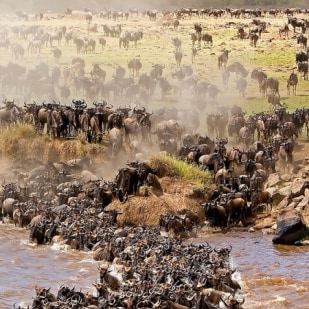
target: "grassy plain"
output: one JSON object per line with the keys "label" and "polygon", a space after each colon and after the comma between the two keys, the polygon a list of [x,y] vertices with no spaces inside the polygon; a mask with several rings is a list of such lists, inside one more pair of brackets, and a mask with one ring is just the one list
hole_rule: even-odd
{"label": "grassy plain", "polygon": [[[235,76],[231,77],[228,90],[223,89],[221,74],[217,65],[217,57],[224,48],[231,51],[228,64],[237,61],[241,63],[250,71],[255,68],[263,69],[270,76],[279,78],[282,99],[290,109],[303,106],[308,92],[307,82],[299,78],[298,97],[287,97],[286,86],[286,79],[295,66],[295,53],[301,49],[296,41],[296,34],[290,31],[288,39],[279,38],[278,28],[287,22],[287,17],[283,15],[276,18],[264,17],[260,20],[267,22],[267,28],[258,42],[256,48],[250,46],[248,39],[242,40],[237,39],[237,28],[242,25],[248,33],[252,18],[232,19],[227,16],[217,19],[213,17],[185,19],[181,20],[178,30],[173,30],[173,19],[165,19],[159,18],[155,21],[150,21],[147,16],[131,17],[127,20],[105,20],[95,16],[91,24],[97,24],[98,32],[92,32],[88,33],[86,20],[82,14],[76,14],[58,19],[56,15],[46,14],[42,21],[18,21],[15,16],[3,16],[0,20],[1,28],[9,28],[9,37],[10,43],[18,42],[26,49],[24,57],[20,59],[13,59],[10,51],[0,47],[0,65],[6,65],[10,62],[18,63],[24,65],[28,68],[33,68],[41,62],[47,63],[51,70],[57,65],[61,70],[66,66],[70,66],[73,58],[78,56],[84,59],[86,64],[86,76],[89,76],[93,64],[98,63],[107,73],[107,80],[111,79],[117,65],[124,67],[127,71],[126,76],[130,74],[127,68],[128,61],[134,58],[139,58],[143,66],[140,73],[149,73],[154,63],[166,64],[162,75],[173,81],[171,75],[177,68],[173,53],[174,49],[171,38],[178,37],[182,40],[182,50],[184,55],[182,65],[191,65],[197,78],[217,85],[222,92],[218,98],[218,104],[224,105],[236,102],[241,105],[249,112],[254,112],[268,107],[266,100],[260,96],[256,82],[250,79],[250,72],[247,78],[248,84],[245,98],[241,100],[235,89]],[[48,45],[43,47],[40,53],[32,53],[26,50],[32,37],[22,38],[11,31],[15,27],[22,27],[26,28],[36,25],[51,33],[64,26],[78,37],[85,38],[93,38],[97,40],[96,52],[77,55],[75,45],[65,46],[63,38],[60,46],[54,41],[53,46]],[[118,37],[105,37],[107,42],[106,47],[103,51],[98,43],[98,38],[103,36],[103,24],[110,26],[121,24],[123,30],[142,30],[144,35],[136,48],[132,43],[128,49],[118,48]],[[201,23],[204,33],[212,34],[214,43],[212,47],[204,47],[203,43],[197,54],[195,64],[191,64],[191,40],[189,34],[194,32],[193,23]],[[181,99],[172,92],[163,103],[157,95],[153,98],[151,104],[152,108],[164,106],[171,104],[176,105],[181,103]],[[52,51],[54,47],[59,47],[63,54],[58,64],[53,57]],[[2,89],[2,95],[9,97],[20,97],[23,101],[23,95]],[[80,97],[73,90],[70,99]],[[170,22],[170,26],[164,27],[163,22]]]}
{"label": "grassy plain", "polygon": [[[159,16],[156,21],[150,21],[147,16],[130,17],[126,20],[107,20],[94,16],[91,24],[97,24],[97,32],[88,32],[88,25],[82,12],[74,12],[73,15],[44,14],[44,18],[38,22],[32,18],[27,21],[20,21],[13,15],[2,15],[0,19],[0,29],[7,29],[10,44],[19,43],[25,48],[24,58],[14,59],[10,49],[0,48],[0,65],[6,66],[9,62],[18,63],[32,69],[42,62],[48,64],[50,71],[57,66],[62,72],[64,67],[71,67],[73,57],[81,57],[86,61],[85,76],[89,78],[93,63],[98,65],[107,72],[106,81],[111,80],[118,65],[126,69],[126,76],[131,76],[127,66],[129,59],[138,58],[143,62],[140,74],[149,73],[154,63],[165,64],[163,76],[167,78],[176,90],[178,84],[171,74],[178,69],[174,57],[174,47],[171,39],[177,37],[183,42],[181,48],[184,54],[181,65],[190,65],[194,71],[194,75],[198,81],[205,81],[218,87],[220,92],[216,101],[212,101],[206,96],[206,106],[199,106],[195,104],[195,98],[191,91],[186,86],[182,87],[182,95],[177,91],[171,91],[163,101],[158,88],[146,108],[150,111],[154,111],[160,108],[176,108],[183,110],[193,109],[198,112],[200,124],[198,131],[202,133],[206,132],[206,115],[223,107],[229,108],[236,104],[240,106],[249,114],[271,109],[266,99],[259,92],[258,83],[250,78],[251,71],[256,68],[264,70],[268,76],[278,78],[280,82],[279,89],[282,101],[289,110],[294,110],[308,105],[308,81],[304,81],[298,72],[299,82],[296,96],[287,96],[286,80],[292,71],[296,72],[295,53],[301,50],[296,40],[297,33],[293,33],[292,27],[288,39],[280,38],[278,31],[279,27],[287,23],[287,17],[282,15],[275,18],[267,16],[260,18],[267,23],[266,30],[258,41],[256,48],[252,47],[248,39],[240,40],[237,36],[238,27],[243,26],[248,34],[252,18],[242,18],[238,19],[227,16],[220,18],[209,17],[205,18],[194,17],[180,20],[180,25],[178,29],[173,28],[173,18],[163,18]],[[52,46],[44,45],[40,53],[31,53],[27,48],[33,37],[31,33],[24,37],[13,32],[15,28],[27,29],[36,25],[49,33],[55,32],[64,26],[76,36],[82,38],[94,38],[97,42],[95,53],[77,54],[75,45],[66,46],[63,38],[59,47],[55,40]],[[228,64],[237,61],[244,65],[249,71],[247,78],[248,87],[242,99],[236,89],[236,77],[232,73],[227,90],[223,86],[221,72],[218,68],[217,58],[224,48],[230,50]],[[143,38],[138,43],[136,48],[132,42],[128,49],[119,48],[118,37],[105,37],[107,43],[103,50],[98,43],[98,39],[104,36],[102,25],[115,26],[121,24],[123,30],[131,31],[138,30],[143,31]],[[213,46],[206,46],[202,43],[195,59],[195,63],[191,63],[191,55],[192,43],[189,34],[194,32],[193,23],[201,23],[204,32],[213,35]],[[15,99],[21,106],[24,101],[35,101],[39,103],[48,99],[42,95],[38,97],[28,93],[16,93],[14,86],[10,89],[2,87],[0,93],[4,98]],[[93,98],[85,98],[80,91],[72,86],[70,98],[66,101],[61,100],[62,104],[70,105],[72,99],[86,99],[88,106],[92,106]],[[114,101],[114,97],[106,98],[98,97],[97,100],[105,99],[115,106],[131,105],[134,103],[124,97],[119,101]],[[56,47],[60,48],[62,52],[59,62],[55,61],[52,51]],[[55,92],[59,100],[59,89],[55,86]],[[61,76],[59,86],[65,82]],[[136,84],[139,77],[133,77]]]}

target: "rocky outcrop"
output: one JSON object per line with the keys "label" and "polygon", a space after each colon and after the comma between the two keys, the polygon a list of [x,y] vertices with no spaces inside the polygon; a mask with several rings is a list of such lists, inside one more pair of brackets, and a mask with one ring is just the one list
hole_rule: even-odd
{"label": "rocky outcrop", "polygon": [[277,219],[277,227],[275,236],[272,240],[274,244],[283,244],[292,245],[296,242],[302,239],[306,234],[306,224],[303,217],[301,213],[293,208],[289,207],[279,212]]}

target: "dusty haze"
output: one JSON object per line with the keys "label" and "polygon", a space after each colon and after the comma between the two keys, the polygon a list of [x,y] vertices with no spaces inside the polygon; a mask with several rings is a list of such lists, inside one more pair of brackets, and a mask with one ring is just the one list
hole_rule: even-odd
{"label": "dusty haze", "polygon": [[178,7],[182,5],[184,1],[169,0],[171,1],[159,0],[154,1],[146,0],[148,1],[140,0],[130,0],[126,1],[116,0],[86,0],[68,0],[64,1],[58,0],[51,1],[43,0],[28,0],[20,1],[2,0],[0,3],[0,8],[1,12],[6,13],[10,13],[18,11],[22,11],[30,13],[36,13],[49,11],[56,12],[64,12],[66,8],[70,8],[74,10],[80,10],[85,8],[89,8],[95,11],[99,11],[105,8],[112,9],[120,9],[124,10],[135,7],[140,10],[155,9]]}

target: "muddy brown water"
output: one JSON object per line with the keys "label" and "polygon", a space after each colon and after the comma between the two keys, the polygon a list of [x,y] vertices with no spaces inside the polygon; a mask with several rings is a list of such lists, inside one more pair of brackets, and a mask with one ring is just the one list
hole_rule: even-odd
{"label": "muddy brown water", "polygon": [[[271,236],[263,236],[260,232],[250,233],[243,232],[238,234],[237,232],[223,235],[219,234],[197,238],[189,241],[200,243],[207,241],[212,247],[218,248],[232,244],[231,262],[237,270],[235,277],[241,283],[242,289],[241,294],[247,299],[243,308],[258,309],[272,308],[276,309],[285,308],[309,308],[309,247],[279,246],[272,245]],[[97,267],[98,263],[93,261],[90,253],[74,252],[63,247],[37,246],[33,245],[28,242],[29,231],[22,229],[17,229],[11,225],[0,224],[0,308],[12,308],[14,303],[18,304],[23,301],[30,303],[35,293],[35,286],[50,287],[54,294],[62,284],[75,288],[84,292],[93,291],[92,284],[99,279]]]}

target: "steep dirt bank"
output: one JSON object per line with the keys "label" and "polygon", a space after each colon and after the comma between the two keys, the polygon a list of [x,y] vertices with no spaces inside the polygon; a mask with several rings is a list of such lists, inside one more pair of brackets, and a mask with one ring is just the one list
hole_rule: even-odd
{"label": "steep dirt bank", "polygon": [[[108,209],[118,208],[122,213],[118,217],[118,221],[121,226],[128,225],[157,225],[161,214],[169,213],[174,214],[183,209],[188,209],[199,216],[201,225],[205,220],[204,212],[201,203],[206,201],[210,192],[215,189],[215,185],[210,185],[204,190],[199,189],[193,184],[178,177],[168,176],[160,177],[149,187],[142,187],[138,196],[130,196],[125,203],[120,203],[117,199],[108,206]],[[104,146],[85,144],[80,141],[64,141],[44,139],[22,139],[9,141],[6,145],[5,152],[8,156],[3,156],[4,150],[3,148],[0,169],[0,176],[4,182],[15,179],[17,175],[24,171],[36,167],[36,161],[48,164],[67,160],[84,156],[88,156],[93,159],[95,166],[92,172],[100,178],[107,179],[112,179],[116,174],[119,168],[123,167],[126,163],[127,159],[125,159],[112,163],[104,153]],[[309,177],[309,171],[308,162],[309,154],[309,143],[305,140],[299,140],[295,148],[294,165],[288,170],[284,169],[278,164],[277,173],[280,180],[275,184],[269,186],[271,190],[292,186],[292,180],[298,177]],[[260,229],[265,228],[270,228],[275,224],[278,211],[287,206],[286,197],[281,196],[280,201],[275,200],[275,204],[271,212],[264,211],[258,214],[256,218],[250,226]],[[309,223],[309,207],[307,206],[301,209],[306,222]],[[207,229],[208,233],[213,230]]]}

